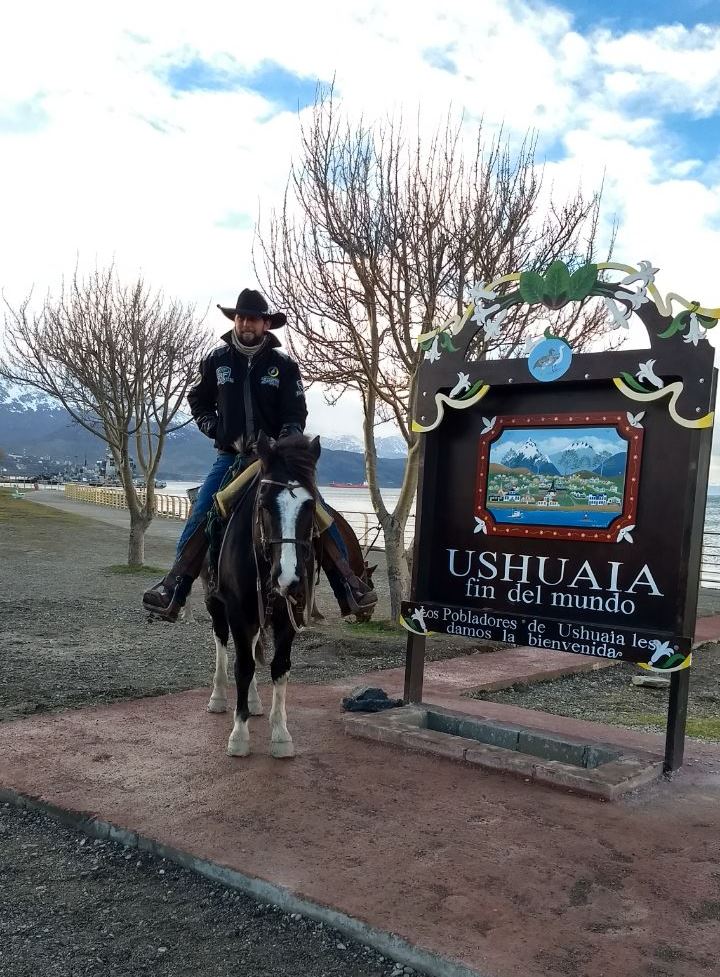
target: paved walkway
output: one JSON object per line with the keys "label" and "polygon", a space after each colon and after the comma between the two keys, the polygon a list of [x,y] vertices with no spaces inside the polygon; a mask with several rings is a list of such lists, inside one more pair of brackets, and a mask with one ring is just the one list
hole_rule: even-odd
{"label": "paved walkway", "polygon": [[[718,905],[720,778],[720,747],[692,744],[681,773],[635,797],[611,805],[457,763],[344,736],[339,700],[353,680],[332,687],[291,686],[287,712],[299,755],[292,761],[271,760],[267,719],[252,720],[253,754],[245,760],[225,756],[230,716],[207,715],[205,690],[4,723],[0,728],[0,783],[8,799],[12,789],[82,818],[98,818],[134,833],[124,839],[169,846],[190,865],[211,863],[233,871],[246,887],[293,910],[337,912],[488,977],[541,977],[571,973],[583,977],[632,977],[649,974],[695,977],[716,973],[720,928]],[[465,711],[513,721],[521,711],[523,723],[662,753],[660,738],[483,702],[462,700]]]}
{"label": "paved walkway", "polygon": [[[635,977],[639,974],[698,977],[715,972],[720,936],[720,847],[720,745],[688,744],[685,767],[671,780],[610,806],[566,792],[344,735],[340,699],[354,685],[380,683],[391,694],[402,691],[402,668],[353,677],[330,687],[291,685],[287,712],[299,754],[293,762],[269,758],[267,720],[252,720],[254,754],[245,760],[227,758],[224,751],[231,717],[206,714],[206,689],[0,725],[0,796],[15,791],[77,816],[102,819],[152,842],[173,847],[192,865],[196,859],[232,870],[265,900],[312,911],[336,911],[487,977],[547,977],[571,972],[579,977]],[[494,688],[607,665],[603,662],[521,648],[426,665],[425,700],[484,717],[663,754],[663,738],[458,696],[471,688]],[[65,500],[41,491],[27,498],[119,526],[128,525],[128,513]],[[699,621],[698,641],[720,636],[720,615]],[[156,520],[149,532],[176,539],[178,522]]]}
{"label": "paved walkway", "polygon": [[[89,518],[102,523],[130,530],[130,515],[128,510],[66,499],[62,492],[45,489],[34,491],[28,490],[23,500],[46,505],[64,512]],[[176,541],[180,534],[183,520],[158,517],[153,520],[147,531],[148,536]]]}

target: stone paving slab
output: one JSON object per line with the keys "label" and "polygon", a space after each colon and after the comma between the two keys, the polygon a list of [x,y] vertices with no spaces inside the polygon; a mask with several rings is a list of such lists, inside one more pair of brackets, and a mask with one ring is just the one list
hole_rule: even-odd
{"label": "stone paving slab", "polygon": [[[424,698],[462,694],[472,691],[495,691],[515,685],[550,680],[564,676],[595,671],[615,666],[617,662],[521,646],[489,652],[476,653],[461,657],[426,663],[424,674]],[[369,672],[348,680],[351,685],[381,686],[391,696],[401,695],[404,687],[404,667]]]}
{"label": "stone paving slab", "polygon": [[[231,717],[206,714],[206,689],[7,723],[0,726],[0,786],[84,817],[94,817],[156,843],[273,886],[287,895],[335,910],[488,977],[543,977],[568,973],[583,977],[634,977],[645,974],[698,977],[715,973],[720,935],[720,846],[720,747],[689,743],[686,766],[673,778],[612,805],[441,758],[346,737],[339,703],[345,686],[290,686],[287,712],[299,755],[293,761],[271,759],[267,719],[252,720],[253,754],[244,761],[224,754]],[[557,731],[662,753],[662,738],[553,716]],[[498,704],[447,697],[447,706],[513,723],[546,728],[549,716]]]}
{"label": "stone paving slab", "polygon": [[720,615],[714,614],[698,618],[695,633],[695,643],[700,643],[712,641],[720,641]]}

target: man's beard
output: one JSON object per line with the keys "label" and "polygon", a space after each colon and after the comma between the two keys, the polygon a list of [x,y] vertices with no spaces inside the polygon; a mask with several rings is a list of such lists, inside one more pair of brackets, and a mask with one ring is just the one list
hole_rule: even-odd
{"label": "man's beard", "polygon": [[242,332],[240,335],[240,341],[243,345],[252,347],[260,344],[264,336],[258,336],[253,332]]}

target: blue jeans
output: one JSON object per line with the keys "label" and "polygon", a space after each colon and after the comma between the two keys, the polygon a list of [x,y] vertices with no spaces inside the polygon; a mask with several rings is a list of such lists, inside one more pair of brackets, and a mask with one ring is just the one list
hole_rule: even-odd
{"label": "blue jeans", "polygon": [[191,512],[177,543],[177,556],[197,527],[205,521],[213,503],[213,496],[219,489],[229,469],[237,459],[237,455],[230,452],[218,451],[217,458],[199,490]]}
{"label": "blue jeans", "polygon": [[[220,487],[228,471],[237,459],[237,455],[230,452],[218,451],[217,458],[205,480],[199,490],[190,515],[180,536],[177,545],[176,552],[178,556],[186,543],[197,527],[206,520],[207,516],[213,504],[213,497]],[[344,541],[334,522],[327,530],[336,543],[344,558],[347,559],[348,555]],[[319,500],[325,504],[320,495]]]}

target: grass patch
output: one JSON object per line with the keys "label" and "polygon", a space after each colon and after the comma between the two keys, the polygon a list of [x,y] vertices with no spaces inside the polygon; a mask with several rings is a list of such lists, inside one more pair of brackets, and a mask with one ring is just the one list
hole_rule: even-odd
{"label": "grass patch", "polygon": [[117,565],[112,565],[106,569],[106,572],[118,575],[135,575],[164,576],[167,572],[166,568],[161,568],[149,565],[137,566],[130,566],[126,564],[121,564]]}
{"label": "grass patch", "polygon": [[0,492],[0,521],[26,525],[50,521],[60,521],[77,524],[83,522],[82,517],[70,513],[66,513],[46,505],[35,503],[12,497],[12,489],[2,488]]}
{"label": "grass patch", "polygon": [[711,718],[688,718],[687,723],[687,735],[693,737],[705,740],[709,740],[720,741],[720,718],[713,717]]}
{"label": "grass patch", "polygon": [[626,712],[621,719],[621,724],[630,727],[654,727],[660,729],[664,729],[666,725],[667,719],[666,713],[636,713]]}
{"label": "grass patch", "polygon": [[353,634],[359,636],[390,635],[396,635],[401,631],[400,626],[388,619],[380,619],[367,622],[350,621],[346,620],[342,622],[342,626]]}
{"label": "grass patch", "polygon": [[[688,717],[686,727],[686,736],[711,741],[720,741],[720,718],[716,717]],[[622,717],[622,724],[631,727],[653,727],[661,731],[666,727],[667,717],[666,713],[642,713],[638,714],[627,714]]]}

